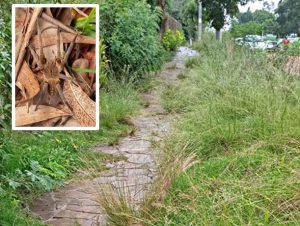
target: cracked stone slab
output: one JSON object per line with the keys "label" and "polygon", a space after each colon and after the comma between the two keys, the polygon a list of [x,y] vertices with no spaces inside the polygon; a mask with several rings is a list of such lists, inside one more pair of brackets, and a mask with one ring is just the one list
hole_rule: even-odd
{"label": "cracked stone slab", "polygon": [[103,152],[101,153],[116,155],[120,155],[120,153],[118,149],[116,147],[112,146],[98,146],[96,147],[95,147],[94,151]]}

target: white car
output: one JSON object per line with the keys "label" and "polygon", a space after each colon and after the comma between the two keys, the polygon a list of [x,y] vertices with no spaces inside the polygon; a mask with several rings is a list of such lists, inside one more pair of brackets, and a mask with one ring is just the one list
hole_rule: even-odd
{"label": "white car", "polygon": [[244,43],[243,38],[236,38],[235,41],[236,44],[239,45],[243,45]]}
{"label": "white car", "polygon": [[265,42],[266,46],[266,49],[271,49],[277,47],[278,45],[276,41],[267,41]]}
{"label": "white car", "polygon": [[262,41],[258,41],[260,42],[255,42],[254,46],[253,47],[254,49],[258,49],[265,50],[267,47],[266,43]]}

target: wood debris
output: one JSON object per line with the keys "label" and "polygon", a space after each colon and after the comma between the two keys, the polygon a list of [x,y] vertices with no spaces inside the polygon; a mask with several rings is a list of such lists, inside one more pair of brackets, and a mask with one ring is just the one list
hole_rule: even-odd
{"label": "wood debris", "polygon": [[96,88],[96,57],[95,53],[96,47],[96,36],[85,31],[83,27],[77,26],[78,20],[82,25],[82,20],[88,18],[89,31],[96,30],[96,25],[95,20],[91,20],[89,13],[96,9],[88,8],[57,7],[49,8],[41,8],[37,7],[30,8],[16,8],[15,28],[16,32],[15,85],[15,125],[29,127],[73,127],[95,127],[96,125]]}

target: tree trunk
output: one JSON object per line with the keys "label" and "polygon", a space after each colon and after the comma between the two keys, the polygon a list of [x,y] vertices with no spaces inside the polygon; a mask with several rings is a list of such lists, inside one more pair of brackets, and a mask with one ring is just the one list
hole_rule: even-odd
{"label": "tree trunk", "polygon": [[216,40],[218,41],[222,41],[222,34],[221,30],[216,30]]}
{"label": "tree trunk", "polygon": [[158,4],[162,10],[162,19],[160,29],[161,40],[162,39],[164,34],[167,29],[167,21],[168,17],[167,17],[165,8],[166,4],[166,0],[159,0]]}
{"label": "tree trunk", "polygon": [[161,39],[162,39],[165,33],[168,29],[168,18],[166,14],[164,12],[163,18],[161,24],[160,31]]}
{"label": "tree trunk", "polygon": [[202,37],[202,25],[203,27],[202,22],[202,9],[203,11],[202,6],[202,0],[199,0],[198,3],[198,41],[201,41]]}

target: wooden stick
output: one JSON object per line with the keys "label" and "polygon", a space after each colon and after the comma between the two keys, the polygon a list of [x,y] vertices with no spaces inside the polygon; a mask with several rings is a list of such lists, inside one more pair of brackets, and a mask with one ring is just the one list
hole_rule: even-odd
{"label": "wooden stick", "polygon": [[16,44],[15,57],[16,55],[15,60],[14,64],[15,63],[16,63],[18,59],[20,49],[24,39],[24,36],[22,32],[18,37],[18,39]]}
{"label": "wooden stick", "polygon": [[[56,44],[57,42],[57,38],[56,34],[43,34],[42,32],[43,47],[51,46]],[[79,34],[75,41],[75,43],[87,44],[91,45],[95,45],[96,43],[96,39],[92,37],[80,35]],[[66,32],[60,32],[60,33],[62,37],[62,42],[65,43],[71,43],[74,38],[74,34]],[[36,35],[32,37],[31,42],[31,43],[34,48],[38,48],[38,36]]]}
{"label": "wooden stick", "polygon": [[26,32],[29,21],[30,21],[31,15],[28,9],[28,7],[26,11],[26,16],[23,22],[23,27],[21,33],[22,34],[19,34],[17,38],[18,38],[17,41],[15,54],[16,58],[15,59],[15,64],[17,61],[17,57],[18,59],[20,49],[24,39],[24,33]]}
{"label": "wooden stick", "polygon": [[88,15],[76,7],[73,7],[74,10],[81,15],[85,17],[88,17]]}
{"label": "wooden stick", "polygon": [[66,63],[68,59],[70,54],[73,49],[75,43],[76,37],[77,39],[78,34],[76,34],[73,39],[67,50],[67,51],[64,56],[63,63],[64,65]]}
{"label": "wooden stick", "polygon": [[62,29],[71,33],[76,34],[77,34],[77,32],[69,27],[60,22],[60,21],[53,18],[49,16],[45,13],[42,13],[41,18],[47,21],[48,22],[60,27]]}
{"label": "wooden stick", "polygon": [[20,69],[26,52],[26,48],[28,45],[31,37],[35,29],[35,26],[37,18],[41,12],[42,10],[42,8],[34,8],[34,10],[27,30],[21,47],[20,49],[20,53],[18,57],[18,59],[16,63],[16,67],[15,70],[16,76],[15,80],[17,80],[18,74]]}

